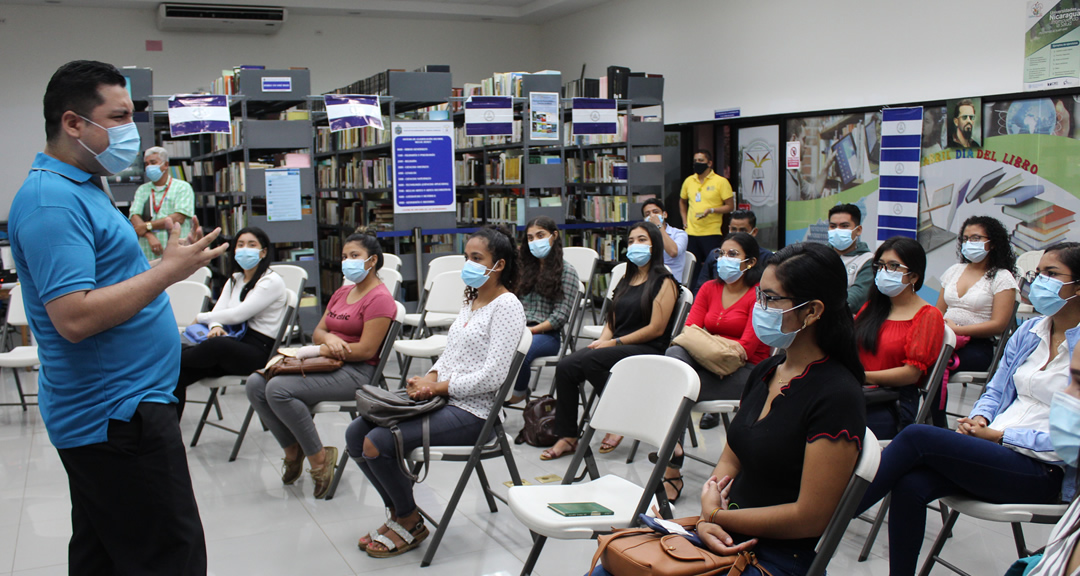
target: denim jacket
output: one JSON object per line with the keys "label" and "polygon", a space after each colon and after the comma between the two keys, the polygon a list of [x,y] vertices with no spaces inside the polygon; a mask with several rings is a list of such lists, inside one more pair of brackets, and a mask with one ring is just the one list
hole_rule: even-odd
{"label": "denim jacket", "polygon": [[[1038,322],[1048,321],[1048,317],[1037,317],[1024,322],[1007,342],[1001,362],[970,414],[969,417],[982,416],[989,422],[1006,410],[1017,398],[1014,375],[1019,366],[1033,353],[1040,343],[1040,339],[1034,331]],[[1048,452],[1054,450],[1049,433],[1035,430],[1009,428],[1004,431],[1003,444],[1015,446],[1037,452]],[[1064,501],[1071,501],[1077,490],[1077,470],[1060,463],[1065,471],[1065,475],[1062,488],[1062,497]],[[1065,331],[1067,346],[1071,354],[1080,338],[1080,326]]]}

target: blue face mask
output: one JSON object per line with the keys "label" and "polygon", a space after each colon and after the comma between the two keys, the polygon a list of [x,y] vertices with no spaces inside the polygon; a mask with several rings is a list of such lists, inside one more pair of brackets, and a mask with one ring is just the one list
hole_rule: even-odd
{"label": "blue face mask", "polygon": [[1050,438],[1055,451],[1068,466],[1077,467],[1080,456],[1080,399],[1060,391],[1053,394],[1049,416]]}
{"label": "blue face mask", "polygon": [[367,259],[347,259],[342,261],[342,269],[344,277],[355,284],[362,283],[368,275],[369,271],[365,266],[366,262],[370,260],[371,256]]}
{"label": "blue face mask", "polygon": [[979,242],[968,241],[963,244],[961,248],[962,255],[970,261],[976,263],[981,262],[988,254],[985,241]]}
{"label": "blue face mask", "polygon": [[529,250],[536,258],[543,259],[548,255],[551,249],[551,243],[548,238],[541,238],[528,243]]}
{"label": "blue face mask", "polygon": [[801,329],[790,333],[782,332],[783,315],[806,304],[805,302],[787,310],[783,310],[770,308],[763,310],[760,305],[754,304],[753,308],[752,323],[755,333],[760,341],[773,348],[786,349],[790,346]]}
{"label": "blue face mask", "polygon": [[642,244],[635,244],[628,247],[627,252],[627,259],[632,263],[639,267],[648,263],[651,259],[652,251],[651,246]]}
{"label": "blue face mask", "polygon": [[488,273],[495,269],[489,269],[478,263],[473,261],[466,261],[461,272],[461,277],[464,283],[469,287],[478,289],[486,283],[489,278]]}
{"label": "blue face mask", "polygon": [[256,267],[261,259],[259,249],[249,248],[237,248],[234,257],[237,263],[245,270],[250,270]]}
{"label": "blue face mask", "polygon": [[878,271],[875,280],[875,284],[878,290],[883,294],[891,298],[896,296],[903,292],[909,285],[903,283],[903,276],[906,274],[898,270],[894,272],[883,268]]}
{"label": "blue face mask", "polygon": [[78,141],[85,149],[93,154],[104,170],[110,174],[116,174],[129,167],[138,155],[141,145],[141,141],[136,124],[132,122],[109,128],[105,128],[87,118],[81,117],[87,122],[107,132],[109,137],[109,145],[102,153],[96,153],[80,140]]}
{"label": "blue face mask", "polygon": [[741,278],[744,272],[741,268],[741,263],[747,261],[726,257],[717,258],[717,270],[719,278],[726,283],[731,283],[736,281]]}
{"label": "blue face mask", "polygon": [[1075,295],[1067,299],[1060,298],[1060,291],[1063,286],[1074,282],[1065,283],[1059,280],[1040,274],[1032,284],[1029,296],[1029,300],[1034,307],[1036,311],[1045,316],[1051,316],[1059,311],[1068,301],[1075,297]]}
{"label": "blue face mask", "polygon": [[162,167],[158,165],[148,165],[145,169],[145,173],[149,180],[153,182],[160,180],[164,173]]}
{"label": "blue face mask", "polygon": [[835,249],[839,251],[843,251],[847,249],[853,244],[854,240],[851,229],[832,229],[828,231],[829,244]]}

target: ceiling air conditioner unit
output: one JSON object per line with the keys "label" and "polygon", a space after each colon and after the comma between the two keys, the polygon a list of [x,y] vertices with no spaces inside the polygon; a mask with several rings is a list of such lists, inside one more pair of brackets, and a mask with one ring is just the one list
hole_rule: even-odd
{"label": "ceiling air conditioner unit", "polygon": [[158,6],[157,23],[158,29],[164,31],[175,31],[274,34],[278,32],[287,18],[287,10],[281,7],[259,6],[246,6],[214,4],[163,3]]}

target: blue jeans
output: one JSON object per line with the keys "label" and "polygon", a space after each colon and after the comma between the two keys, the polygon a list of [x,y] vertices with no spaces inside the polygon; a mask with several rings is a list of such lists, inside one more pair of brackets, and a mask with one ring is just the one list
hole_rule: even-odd
{"label": "blue jeans", "polygon": [[1041,462],[989,441],[926,425],[913,425],[904,429],[883,451],[879,468],[856,513],[860,514],[892,491],[892,500],[889,513],[890,574],[894,576],[915,575],[917,561],[924,538],[927,503],[945,496],[962,494],[993,503],[1019,503],[1048,504],[1058,502],[1063,476],[1062,468]]}
{"label": "blue jeans", "polygon": [[524,393],[528,387],[532,372],[530,368],[531,363],[537,358],[548,356],[553,356],[558,355],[561,343],[561,339],[559,331],[552,331],[547,333],[533,334],[531,345],[523,363],[516,382],[514,388],[515,393]]}
{"label": "blue jeans", "polygon": [[[815,557],[815,553],[811,551],[794,551],[773,546],[758,544],[753,550],[759,564],[773,576],[804,576],[808,571]],[[616,576],[605,570],[599,563],[590,576]],[[743,572],[743,576],[764,576],[763,572],[754,566]]]}

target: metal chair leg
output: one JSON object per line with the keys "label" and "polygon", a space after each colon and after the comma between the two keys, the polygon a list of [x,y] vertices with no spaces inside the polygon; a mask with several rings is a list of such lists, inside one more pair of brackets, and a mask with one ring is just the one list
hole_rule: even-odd
{"label": "metal chair leg", "polygon": [[218,392],[218,388],[211,388],[210,396],[207,401],[192,439],[190,446],[192,447],[196,446],[205,425],[210,412],[216,399]]}
{"label": "metal chair leg", "polygon": [[421,567],[426,567],[430,565],[462,495],[470,477],[479,462],[479,454],[474,453],[466,464],[465,468],[460,477],[453,494],[447,505],[440,522],[437,526],[436,532],[432,535],[431,542],[421,562]]}
{"label": "metal chair leg", "polygon": [[935,563],[941,561],[939,556],[948,538],[948,536],[959,516],[959,512],[954,510],[950,512],[948,519],[942,529],[939,533],[923,565],[919,572],[919,576],[928,576]]}
{"label": "metal chair leg", "polygon": [[235,461],[237,457],[240,447],[246,435],[249,425],[254,414],[254,407],[249,407],[241,428],[240,429],[229,459],[230,462]]}
{"label": "metal chair leg", "polygon": [[887,514],[891,501],[891,493],[882,500],[878,513],[873,522],[858,558],[858,562],[864,562],[868,558],[869,554]]}
{"label": "metal chair leg", "polygon": [[690,420],[687,427],[690,441],[692,447],[697,448],[698,446],[698,442],[694,425],[692,420]]}
{"label": "metal chair leg", "polygon": [[636,453],[640,443],[638,440],[635,440],[631,447],[630,453],[627,458],[626,463],[629,464],[633,463]]}
{"label": "metal chair leg", "polygon": [[346,448],[342,453],[341,457],[335,471],[334,477],[328,491],[325,496],[324,500],[331,500],[334,495],[349,461],[350,457]]}
{"label": "metal chair leg", "polygon": [[521,576],[527,576],[531,575],[546,541],[547,537],[533,533],[535,537],[533,546],[522,569]]}
{"label": "metal chair leg", "polygon": [[494,497],[485,471],[483,467],[482,461],[478,461],[476,468],[476,473],[489,507],[489,511],[493,513],[498,512],[498,508]]}

